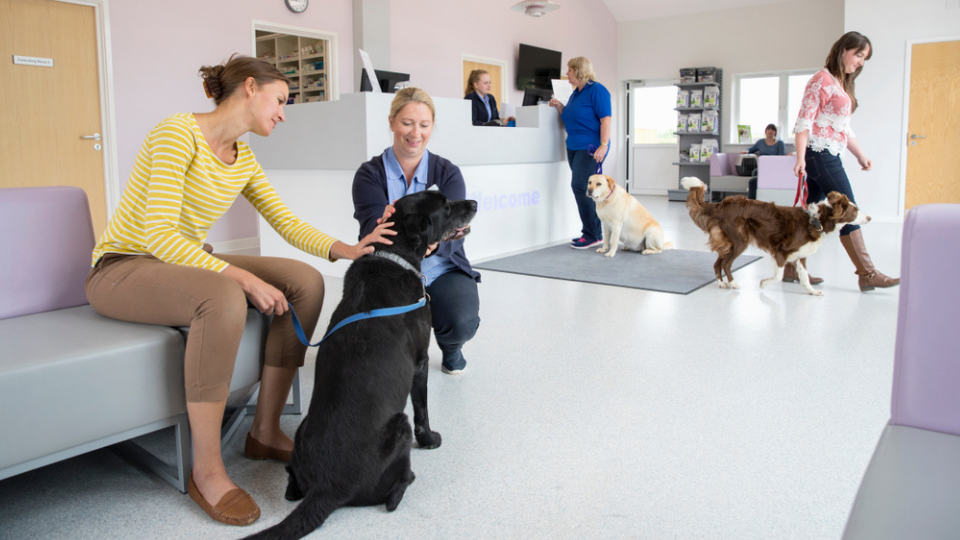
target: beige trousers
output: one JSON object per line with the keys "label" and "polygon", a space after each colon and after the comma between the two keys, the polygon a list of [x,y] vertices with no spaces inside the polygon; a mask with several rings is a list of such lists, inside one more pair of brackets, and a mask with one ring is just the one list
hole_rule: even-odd
{"label": "beige trousers", "polygon": [[[241,287],[231,279],[214,271],[165,263],[152,256],[138,255],[106,254],[91,271],[86,280],[85,290],[89,303],[102,315],[120,320],[157,325],[190,327],[185,354],[185,388],[187,402],[214,402],[226,399],[246,318],[247,302]],[[215,254],[222,260],[250,272],[281,291],[295,310],[307,336],[311,336],[317,324],[324,294],[323,277],[312,266],[295,260],[267,257]],[[291,315],[287,312],[273,320],[266,340],[265,365],[287,368],[303,366],[306,348],[296,337]]]}

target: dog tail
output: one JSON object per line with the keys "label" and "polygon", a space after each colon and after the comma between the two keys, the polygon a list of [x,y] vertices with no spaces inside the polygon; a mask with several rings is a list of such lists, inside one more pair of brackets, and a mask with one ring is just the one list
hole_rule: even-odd
{"label": "dog tail", "polygon": [[674,244],[672,241],[668,241],[663,244],[663,249],[665,250],[670,249],[674,249]]}
{"label": "dog tail", "polygon": [[274,526],[247,537],[243,540],[276,540],[299,539],[309,534],[319,528],[334,510],[343,505],[333,503],[330,497],[316,492],[312,492],[307,494],[298,506],[282,521]]}
{"label": "dog tail", "polygon": [[681,181],[681,186],[689,191],[686,202],[689,213],[692,219],[701,230],[707,231],[708,220],[707,211],[709,205],[705,201],[706,186],[699,178],[693,177],[684,177]]}

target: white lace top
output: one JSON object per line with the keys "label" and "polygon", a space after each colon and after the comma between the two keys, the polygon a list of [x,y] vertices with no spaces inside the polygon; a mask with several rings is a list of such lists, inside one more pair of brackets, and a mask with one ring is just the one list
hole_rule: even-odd
{"label": "white lace top", "polygon": [[807,147],[817,151],[827,150],[834,155],[839,156],[847,146],[848,139],[855,136],[850,125],[852,110],[852,101],[841,85],[826,69],[822,69],[813,76],[806,86],[801,106],[793,133],[809,132]]}

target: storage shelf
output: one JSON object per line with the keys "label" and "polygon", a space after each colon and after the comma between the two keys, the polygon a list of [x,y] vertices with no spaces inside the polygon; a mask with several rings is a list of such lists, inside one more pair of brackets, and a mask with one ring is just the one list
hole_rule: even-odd
{"label": "storage shelf", "polygon": [[[326,59],[330,44],[326,39],[301,36],[289,34],[257,30],[256,43],[256,56],[276,66],[282,72],[296,70],[292,73],[283,73],[298,87],[289,91],[289,95],[293,103],[304,103],[309,98],[316,101],[325,101],[330,98],[324,91],[330,83],[326,69],[316,70],[313,64],[323,64],[325,68],[332,68]],[[314,86],[318,81],[322,86]],[[263,55],[270,55],[266,59]]]}
{"label": "storage shelf", "polygon": [[[723,117],[722,113],[723,101],[723,70],[718,68],[709,68],[700,67],[683,69],[695,69],[700,77],[704,70],[713,74],[715,81],[707,82],[675,82],[678,91],[698,91],[703,88],[714,87],[718,89],[715,102],[705,103],[702,97],[698,107],[675,106],[678,118],[689,113],[695,116],[709,112],[716,115],[711,131],[690,131],[678,130],[674,132],[678,139],[678,146],[682,156],[686,156],[690,146],[700,143],[709,138],[715,138],[717,142],[717,152],[723,152],[722,145]],[[695,176],[706,184],[708,192],[712,192],[710,185],[709,161],[677,161],[672,164],[678,167],[679,177]],[[677,190],[676,197],[672,189],[670,195],[670,200],[685,200],[686,196],[685,190]]]}

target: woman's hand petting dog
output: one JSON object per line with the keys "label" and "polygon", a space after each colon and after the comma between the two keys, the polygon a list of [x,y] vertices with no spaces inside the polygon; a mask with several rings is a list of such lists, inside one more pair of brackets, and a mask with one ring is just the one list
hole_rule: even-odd
{"label": "woman's hand petting dog", "polygon": [[[381,223],[369,234],[362,239],[355,245],[349,245],[339,241],[335,242],[330,249],[330,256],[331,260],[345,259],[356,260],[363,256],[374,252],[375,249],[372,244],[378,242],[389,246],[393,242],[386,237],[398,234],[393,230],[389,228],[394,224],[390,221]],[[382,217],[378,222],[382,221]]]}

